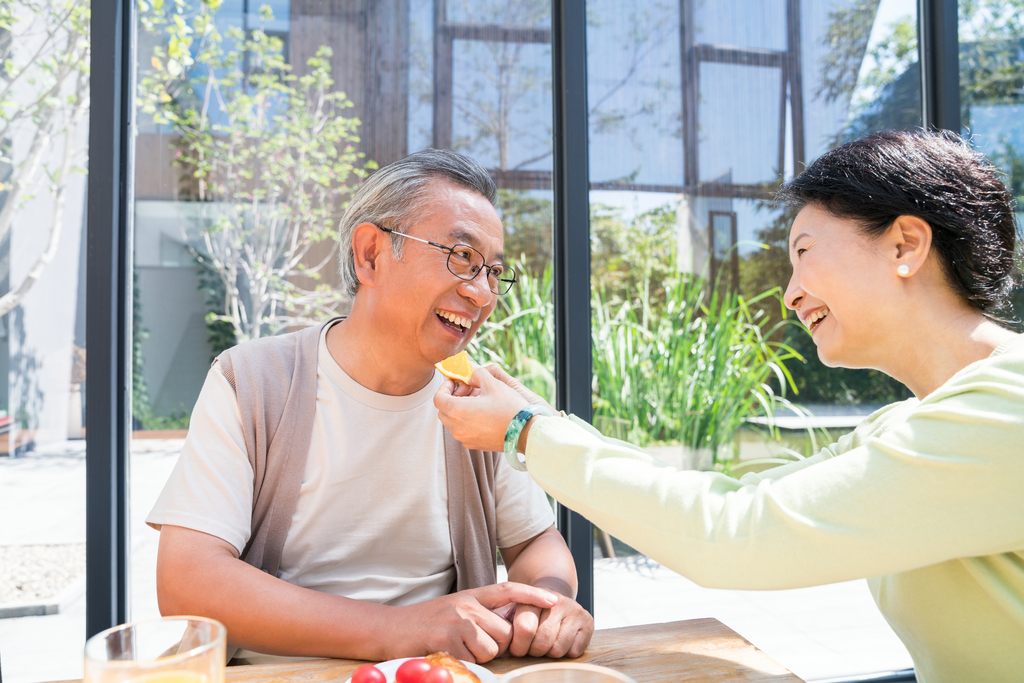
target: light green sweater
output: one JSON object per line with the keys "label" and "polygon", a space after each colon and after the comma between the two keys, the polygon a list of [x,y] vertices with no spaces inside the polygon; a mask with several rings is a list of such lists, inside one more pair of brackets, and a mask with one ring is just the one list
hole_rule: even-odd
{"label": "light green sweater", "polygon": [[877,604],[914,659],[918,680],[924,683],[1024,682],[1024,336],[998,348],[990,357],[967,366],[922,401],[913,399],[878,410],[850,434],[811,458],[737,480],[717,473],[678,470],[625,443],[607,438],[579,419],[540,418],[532,425],[525,458],[529,473],[553,497],[652,558],[703,586],[736,589],[788,589],[867,577]]}

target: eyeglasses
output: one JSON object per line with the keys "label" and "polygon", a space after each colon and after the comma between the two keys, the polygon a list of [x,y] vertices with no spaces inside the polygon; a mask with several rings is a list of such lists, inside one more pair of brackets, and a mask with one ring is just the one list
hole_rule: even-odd
{"label": "eyeglasses", "polygon": [[507,293],[516,282],[516,274],[513,269],[502,264],[486,265],[484,257],[479,251],[469,245],[457,244],[451,247],[416,237],[387,228],[376,226],[381,230],[393,236],[398,236],[422,242],[439,249],[447,253],[447,269],[458,278],[467,281],[473,281],[482,270],[486,270],[489,289],[496,294],[503,295]]}

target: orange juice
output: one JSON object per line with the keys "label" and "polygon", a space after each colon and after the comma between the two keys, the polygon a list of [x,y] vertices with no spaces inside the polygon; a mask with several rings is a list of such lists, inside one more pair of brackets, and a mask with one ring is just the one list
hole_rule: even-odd
{"label": "orange juice", "polygon": [[170,670],[143,674],[130,679],[131,683],[209,683],[209,678],[205,675],[199,672],[183,670]]}
{"label": "orange juice", "polygon": [[203,617],[181,616],[145,620],[116,626],[94,635],[86,641],[84,665],[84,683],[224,683],[226,647],[226,628],[217,621]]}

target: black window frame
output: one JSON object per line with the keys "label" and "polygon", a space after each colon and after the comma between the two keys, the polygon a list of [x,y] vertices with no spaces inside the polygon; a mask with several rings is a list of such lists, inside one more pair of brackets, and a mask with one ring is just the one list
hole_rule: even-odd
{"label": "black window frame", "polygon": [[134,127],[135,4],[130,0],[93,0],[91,18],[91,106],[89,114],[89,170],[87,182],[86,333],[87,360],[86,413],[86,637],[128,620],[129,545],[128,526],[128,452],[130,433],[132,250]]}

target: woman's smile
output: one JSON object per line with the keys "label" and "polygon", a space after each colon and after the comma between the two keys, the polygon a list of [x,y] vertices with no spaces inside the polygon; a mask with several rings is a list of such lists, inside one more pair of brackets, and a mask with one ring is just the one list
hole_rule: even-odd
{"label": "woman's smile", "polygon": [[812,311],[802,319],[804,324],[812,334],[824,319],[829,315],[829,309],[826,307],[821,307]]}

